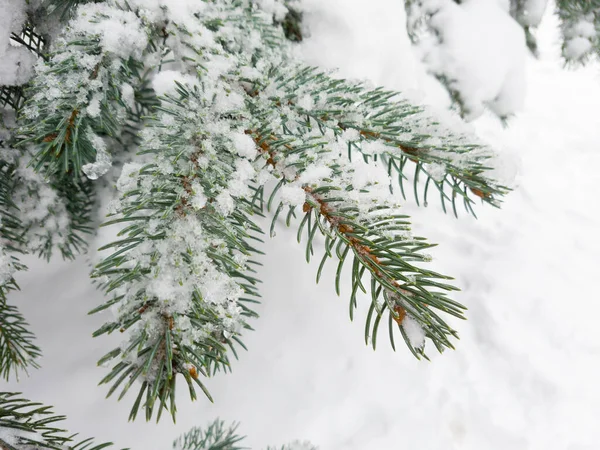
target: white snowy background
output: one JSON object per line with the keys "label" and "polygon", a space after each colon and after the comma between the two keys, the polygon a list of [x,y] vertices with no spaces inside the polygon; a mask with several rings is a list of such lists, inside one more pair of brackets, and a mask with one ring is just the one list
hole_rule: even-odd
{"label": "white snowy background", "polygon": [[[26,315],[43,350],[42,369],[32,371],[29,378],[2,385],[2,390],[21,390],[28,398],[54,405],[57,412],[68,415],[68,429],[134,449],[169,449],[174,438],[194,425],[204,425],[216,417],[241,423],[239,430],[248,437],[245,443],[256,450],[298,438],[309,439],[322,450],[464,449],[483,450],[600,450],[600,305],[597,286],[600,275],[600,113],[600,78],[597,64],[566,71],[561,64],[556,21],[548,12],[538,33],[541,54],[539,60],[526,58],[527,92],[523,109],[505,129],[489,112],[473,123],[479,134],[501,151],[506,173],[515,172],[514,189],[500,210],[478,207],[478,221],[463,212],[459,220],[443,214],[435,200],[426,208],[418,208],[410,197],[405,208],[414,218],[416,233],[441,244],[433,253],[435,270],[454,275],[462,290],[455,298],[468,306],[468,322],[456,323],[461,336],[456,351],[438,355],[430,348],[431,362],[417,362],[401,344],[394,354],[383,332],[376,352],[363,344],[366,301],[353,324],[348,320],[348,292],[334,296],[332,262],[320,285],[314,285],[316,265],[305,265],[303,247],[295,242],[295,231],[279,228],[264,257],[261,315],[244,339],[249,351],[241,354],[232,374],[220,375],[208,381],[215,405],[202,398],[191,404],[184,384],[179,385],[178,423],[126,423],[133,393],[122,402],[104,399],[107,388],[95,386],[105,371],[94,363],[119,340],[92,339],[91,332],[104,321],[101,316],[90,317],[85,314],[103,300],[88,280],[89,256],[67,264],[55,258],[50,265],[28,258],[29,272],[18,275],[22,291],[9,297]],[[313,35],[302,45],[306,61],[330,68],[339,66],[341,76],[370,79],[373,83],[419,95],[426,101],[445,107],[445,96],[413,54],[405,30],[402,0],[308,0],[306,19]]]}

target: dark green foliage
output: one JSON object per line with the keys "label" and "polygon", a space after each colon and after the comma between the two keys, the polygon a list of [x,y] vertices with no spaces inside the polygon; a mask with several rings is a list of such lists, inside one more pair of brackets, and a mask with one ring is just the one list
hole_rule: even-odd
{"label": "dark green foliage", "polygon": [[248,449],[248,447],[242,447],[237,444],[245,438],[236,434],[238,425],[236,424],[227,427],[223,421],[217,419],[204,429],[198,428],[194,428],[177,439],[173,444],[173,449],[178,450],[241,450]]}
{"label": "dark green foliage", "polygon": [[[27,372],[28,367],[39,367],[35,360],[40,355],[40,349],[33,343],[34,337],[27,327],[27,323],[16,307],[8,304],[6,296],[9,291],[19,288],[12,274],[1,274],[0,287],[0,377],[8,380],[11,373],[18,377],[20,372]],[[24,265],[20,263],[16,255],[21,253],[22,237],[22,226],[11,198],[13,181],[12,176],[14,167],[0,159],[0,258],[11,261],[9,266],[15,272],[26,269]],[[2,266],[7,267],[6,262]]]}
{"label": "dark green foliage", "polygon": [[8,380],[11,373],[18,377],[21,372],[27,373],[27,368],[38,368],[39,366],[35,360],[41,355],[41,350],[33,343],[34,339],[34,335],[28,330],[28,324],[19,312],[16,307],[7,304],[5,296],[6,290],[10,289],[11,285],[0,287],[0,377]]}
{"label": "dark green foliage", "polygon": [[19,393],[0,392],[0,436],[11,436],[10,441],[0,439],[0,448],[7,450],[49,449],[56,450],[101,450],[112,446],[112,443],[95,444],[91,438],[77,442],[74,439],[76,435],[68,435],[65,429],[59,428],[59,423],[65,420],[65,416],[55,415],[50,406],[45,406],[40,403],[32,402],[21,397]]}
{"label": "dark green foliage", "polygon": [[[85,253],[88,247],[89,237],[94,231],[92,224],[94,216],[95,196],[95,187],[92,181],[83,177],[79,181],[70,179],[50,182],[52,187],[64,201],[69,219],[69,226],[64,230],[59,231],[56,235],[48,234],[46,245],[38,250],[38,256],[49,260],[55,247],[59,250],[63,259],[73,259],[79,254]],[[54,243],[57,238],[61,239],[59,244]]]}
{"label": "dark green foliage", "polygon": [[301,12],[295,9],[291,8],[285,17],[281,25],[285,34],[286,38],[293,42],[300,42],[303,40],[302,25],[302,20],[303,16]]}

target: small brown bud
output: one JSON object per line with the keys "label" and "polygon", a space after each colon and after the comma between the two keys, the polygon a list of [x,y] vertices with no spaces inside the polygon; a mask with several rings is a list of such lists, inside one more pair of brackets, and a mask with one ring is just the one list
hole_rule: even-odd
{"label": "small brown bud", "polygon": [[393,318],[400,326],[406,316],[406,310],[402,307],[400,305],[396,305],[394,308],[394,312],[396,312],[398,316],[393,316]]}

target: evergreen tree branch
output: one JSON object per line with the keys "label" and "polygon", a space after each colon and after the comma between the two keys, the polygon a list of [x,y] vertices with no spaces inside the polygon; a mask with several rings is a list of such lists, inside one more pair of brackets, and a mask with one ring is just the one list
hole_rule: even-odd
{"label": "evergreen tree branch", "polygon": [[7,380],[12,372],[18,378],[20,371],[27,371],[28,367],[39,368],[35,359],[40,356],[40,350],[34,343],[34,336],[27,328],[27,323],[16,307],[7,304],[7,292],[19,288],[13,276],[18,271],[27,269],[15,256],[22,251],[19,247],[23,243],[22,234],[22,226],[12,199],[14,167],[0,159],[0,376]]}
{"label": "evergreen tree branch", "polygon": [[[61,450],[100,450],[114,446],[109,442],[99,444],[95,443],[92,438],[76,441],[76,434],[67,434],[66,430],[59,426],[67,417],[54,414],[51,407],[21,398],[20,393],[8,392],[0,392],[0,450],[21,450],[38,449]],[[223,421],[217,419],[204,428],[195,427],[181,436],[173,442],[173,450],[248,450],[248,447],[242,447],[238,445],[245,437],[237,434],[238,423],[227,426]],[[307,442],[295,441],[282,447],[281,450],[318,450]]]}
{"label": "evergreen tree branch", "polygon": [[[42,355],[40,349],[33,343],[34,339],[34,335],[28,330],[28,324],[19,312],[16,307],[7,304],[5,296],[8,285],[0,286],[0,376],[8,381],[11,372],[18,378],[20,371],[27,373],[27,368],[40,368],[35,359]],[[14,279],[10,281],[14,284]]]}
{"label": "evergreen tree branch", "polygon": [[600,53],[600,0],[557,0],[556,5],[557,13],[560,21],[563,40],[562,50],[566,63],[581,64]]}
{"label": "evergreen tree branch", "polygon": [[13,167],[11,197],[15,207],[14,216],[18,218],[20,230],[18,242],[13,235],[12,243],[25,253],[32,253],[49,260],[54,249],[58,250],[64,259],[72,259],[87,248],[87,239],[85,235],[92,232],[91,224],[95,195],[91,181],[84,179],[78,181],[67,179],[60,181],[53,177],[45,179],[28,166],[31,160],[27,151],[23,152],[9,148],[5,148],[2,156],[4,160]]}
{"label": "evergreen tree branch", "polygon": [[[238,423],[227,426],[222,420],[217,419],[205,428],[196,427],[183,435],[173,443],[173,450],[249,450],[249,447],[241,447],[237,445],[246,437],[237,434]],[[269,446],[266,450],[319,450],[307,441],[294,441],[288,444],[278,447],[273,447]]]}
{"label": "evergreen tree branch", "polygon": [[[255,49],[255,55],[281,44],[282,35],[249,3],[218,2],[204,6],[198,23],[170,23],[164,30],[168,53],[185,61],[196,72],[200,84],[191,91],[177,83],[177,92],[162,99],[164,104],[157,109],[158,118],[144,129],[140,154],[154,155],[147,165],[127,166],[119,182],[122,198],[115,208],[117,214],[112,223],[131,223],[120,232],[124,238],[105,247],[116,251],[98,265],[93,276],[98,277],[111,299],[95,311],[111,307],[117,310],[116,320],[108,322],[94,335],[129,330],[128,344],[106,355],[100,363],[116,359],[116,364],[102,382],[112,384],[109,395],[129,376],[120,394],[121,399],[138,377],[143,381],[129,419],[135,419],[145,394],[144,409],[148,421],[159,403],[157,421],[166,407],[175,418],[174,392],[177,373],[182,374],[194,399],[196,383],[210,397],[201,379],[229,367],[228,348],[236,355],[235,345],[243,346],[238,336],[241,328],[249,328],[244,318],[255,316],[250,306],[258,298],[252,255],[260,252],[250,243],[261,231],[248,217],[256,211],[248,199],[253,194],[249,184],[255,173],[249,158],[239,158],[236,149],[241,138],[247,151],[256,154],[252,140],[240,130],[235,137],[219,130],[220,125],[225,132],[238,119],[245,93],[239,84],[229,89],[233,74],[247,64],[247,42],[261,32],[261,46]],[[206,68],[227,54],[237,56],[229,73],[215,79]],[[200,46],[193,32],[210,29],[214,37],[212,44],[203,39]]]}
{"label": "evergreen tree branch", "polygon": [[[52,245],[52,225],[44,229],[45,242],[36,248],[34,243],[41,243],[33,230],[51,224],[46,220],[42,220],[39,214],[31,216],[32,209],[26,206],[34,204],[38,212],[46,206],[48,215],[55,215],[57,212],[53,205],[43,201],[48,199],[39,197],[40,190],[48,189],[40,179],[37,184],[31,179],[24,181],[22,168],[20,164],[18,152],[9,147],[14,140],[11,129],[2,121],[2,127],[0,163],[0,264],[1,268],[0,283],[0,373],[6,380],[12,372],[18,377],[21,371],[27,372],[28,367],[39,367],[36,360],[41,354],[40,349],[34,343],[34,335],[28,330],[26,321],[15,306],[9,305],[6,298],[8,291],[19,288],[13,276],[16,271],[27,269],[15,255],[33,250],[49,258]],[[12,33],[10,37],[13,42],[26,48],[40,58],[44,58],[47,39],[35,31],[34,23],[30,20],[24,24],[20,34]],[[0,106],[4,108],[3,115],[5,120],[11,110],[18,114],[23,105],[25,98],[23,86],[0,86]],[[85,220],[89,214],[89,204],[80,209],[81,204],[72,204],[70,212]],[[63,256],[72,256],[69,237],[77,237],[82,244],[83,240],[70,232],[63,247]],[[74,196],[69,186],[60,186],[69,191],[69,199]],[[60,235],[71,228],[56,230]],[[75,223],[75,227],[81,232],[84,228]],[[55,223],[59,227],[64,227],[64,223]],[[28,195],[23,195],[26,190]]]}
{"label": "evergreen tree branch", "polygon": [[[165,52],[185,61],[186,74],[167,87],[152,120],[144,128],[138,161],[125,167],[117,185],[121,198],[112,205],[112,219],[107,224],[122,226],[118,239],[101,249],[112,251],[93,272],[110,299],[92,312],[111,309],[116,315],[93,334],[128,333],[124,343],[101,359],[100,364],[112,362],[112,369],[102,382],[110,384],[108,396],[120,389],[121,399],[138,379],[142,382],[129,417],[133,420],[142,407],[148,421],[158,408],[157,421],[165,409],[175,418],[174,396],[177,374],[184,377],[193,400],[196,384],[210,397],[202,380],[220,369],[229,369],[228,347],[234,353],[241,329],[250,327],[245,320],[256,315],[248,306],[258,298],[253,256],[261,252],[253,244],[261,232],[250,216],[262,213],[265,202],[265,184],[274,179],[283,196],[274,218],[290,205],[289,220],[298,206],[303,209],[308,237],[308,257],[317,231],[326,236],[326,259],[335,252],[340,260],[338,278],[347,255],[353,257],[353,292],[349,309],[353,315],[358,289],[367,292],[362,275],[369,275],[372,302],[365,333],[375,347],[378,325],[386,313],[391,332],[395,323],[416,357],[423,355],[423,338],[429,337],[440,351],[452,345],[448,337],[457,335],[433,309],[462,318],[462,306],[444,296],[455,287],[446,284],[447,277],[418,266],[430,258],[421,252],[432,245],[410,235],[407,217],[399,212],[397,201],[390,191],[392,171],[404,181],[409,160],[417,166],[414,184],[418,190],[420,173],[430,178],[425,187],[436,181],[442,197],[453,203],[459,193],[470,211],[473,195],[493,205],[506,190],[485,175],[491,151],[442,126],[420,108],[398,98],[398,94],[326,76],[312,68],[299,67],[287,61],[287,44],[282,30],[272,27],[272,19],[246,3],[208,3],[197,20],[213,33],[213,41],[196,41],[192,32],[199,23],[172,23],[165,32]],[[283,61],[292,69],[280,69]]]}
{"label": "evergreen tree branch", "polygon": [[[274,221],[287,204],[289,208],[287,223],[295,213],[295,208],[301,207],[304,214],[298,236],[307,229],[307,260],[313,253],[313,239],[319,231],[325,238],[325,251],[317,277],[318,281],[326,259],[336,256],[339,260],[335,288],[339,295],[341,270],[348,255],[352,256],[352,291],[349,314],[353,317],[358,290],[368,293],[362,281],[364,274],[370,275],[371,306],[367,319],[365,337],[375,348],[378,326],[386,311],[391,342],[394,347],[393,328],[397,324],[406,343],[416,357],[423,355],[423,336],[431,339],[438,350],[452,346],[449,337],[457,334],[432,308],[463,319],[463,306],[447,298],[443,292],[457,289],[444,281],[451,278],[421,268],[412,262],[426,262],[431,258],[421,251],[432,246],[411,235],[408,217],[399,212],[397,201],[391,193],[391,182],[387,174],[398,170],[401,184],[407,160],[414,162],[416,169],[413,181],[417,202],[420,170],[426,176],[424,197],[426,202],[433,164],[440,178],[433,181],[440,192],[442,200],[451,202],[456,215],[455,197],[460,194],[467,209],[473,213],[469,192],[493,205],[506,190],[485,175],[489,168],[484,164],[491,156],[490,150],[480,145],[468,143],[464,136],[457,135],[432,120],[423,110],[397,98],[398,94],[379,89],[369,90],[362,85],[333,79],[308,67],[295,73],[269,73],[269,82],[257,83],[249,90],[249,108],[254,126],[245,131],[253,137],[265,160],[265,166],[279,181],[275,191],[280,190],[282,199],[274,214]],[[256,197],[261,207],[264,195],[260,187]],[[452,198],[443,191],[448,185]],[[267,201],[270,208],[275,193]],[[429,136],[419,130],[426,130],[434,136]]]}
{"label": "evergreen tree branch", "polygon": [[[445,297],[441,290],[451,291],[457,289],[445,283],[450,278],[415,266],[412,262],[427,262],[431,257],[420,252],[432,246],[422,239],[411,236],[408,217],[400,213],[397,204],[389,192],[390,180],[383,171],[365,176],[364,171],[370,170],[362,154],[340,136],[316,125],[313,130],[309,122],[293,121],[293,114],[285,122],[284,133],[278,134],[267,120],[260,129],[250,131],[272,170],[281,180],[276,189],[281,189],[283,201],[275,211],[274,221],[286,204],[290,205],[288,224],[296,206],[301,206],[305,215],[298,232],[299,240],[304,227],[308,238],[306,254],[308,260],[313,253],[313,240],[318,231],[325,236],[325,251],[317,277],[318,281],[326,259],[335,255],[339,260],[336,278],[336,291],[340,294],[340,278],[343,266],[348,254],[352,255],[352,294],[350,302],[350,314],[352,319],[356,305],[358,289],[367,292],[362,280],[365,273],[371,276],[371,307],[367,320],[365,337],[375,348],[378,326],[383,315],[387,310],[391,344],[395,347],[392,329],[395,321],[411,352],[418,357],[423,354],[423,337],[429,337],[440,351],[445,347],[454,348],[446,336],[457,334],[430,308],[435,308],[463,319],[463,306]],[[415,336],[414,327],[416,321],[424,330],[424,336]],[[253,117],[261,118],[255,111]]]}
{"label": "evergreen tree branch", "polygon": [[[351,136],[349,146],[356,150],[367,160],[381,158],[388,168],[388,174],[397,173],[399,186],[405,199],[404,183],[412,178],[416,203],[420,202],[419,188],[424,190],[421,195],[426,205],[430,184],[434,185],[440,195],[442,206],[446,212],[446,200],[451,204],[456,215],[456,197],[461,198],[467,211],[474,214],[472,195],[494,206],[499,206],[499,198],[508,192],[507,188],[495,182],[485,173],[490,171],[489,163],[494,157],[493,151],[466,134],[458,134],[426,112],[423,108],[412,105],[398,93],[380,88],[370,89],[362,84],[333,79],[313,68],[305,68],[277,83],[276,89],[281,90],[280,95],[270,98],[275,104],[284,105],[295,110],[298,115],[310,117],[320,129],[331,129],[336,136]],[[298,104],[307,97],[322,102],[318,107],[305,108]]]}
{"label": "evergreen tree branch", "polygon": [[198,427],[194,428],[177,439],[173,444],[173,450],[244,450],[249,448],[237,446],[244,438],[236,433],[239,424],[233,424],[227,427],[224,422],[217,419],[204,429]]}
{"label": "evergreen tree branch", "polygon": [[109,395],[130,375],[120,394],[121,399],[138,377],[144,380],[129,419],[135,419],[144,391],[146,419],[150,419],[159,400],[158,420],[168,401],[170,413],[175,417],[174,391],[177,373],[182,373],[195,400],[195,383],[210,397],[200,377],[208,377],[220,369],[229,369],[229,361],[226,351],[241,343],[238,337],[241,328],[248,327],[244,318],[256,315],[245,303],[255,303],[257,279],[252,276],[254,260],[250,259],[257,251],[250,242],[260,230],[248,217],[253,211],[249,202],[235,201],[229,194],[223,195],[229,183],[238,184],[241,194],[250,195],[250,189],[244,185],[252,169],[249,162],[237,162],[230,139],[204,131],[216,125],[217,116],[231,117],[235,111],[211,111],[211,104],[180,88],[181,98],[167,97],[160,108],[161,114],[153,127],[148,127],[141,152],[155,156],[148,164],[126,166],[118,186],[123,195],[116,207],[117,213],[109,223],[127,225],[119,234],[123,238],[104,247],[115,251],[97,266],[94,273],[111,299],[93,312],[110,307],[118,309],[117,317],[96,331],[94,335],[129,330],[129,342],[124,349],[116,349],[105,356],[100,363],[116,359],[117,363],[101,383],[112,383]]}
{"label": "evergreen tree branch", "polygon": [[76,435],[68,435],[65,429],[59,428],[58,423],[64,421],[65,417],[54,414],[51,407],[36,402],[32,402],[21,397],[19,393],[5,392],[0,392],[0,448],[8,450],[44,449],[63,450],[101,450],[112,446],[112,443],[95,444],[92,439],[86,439],[78,442],[74,440]]}
{"label": "evergreen tree branch", "polygon": [[52,449],[59,448],[69,442],[69,438],[64,434],[65,430],[56,427],[54,423],[63,421],[66,417],[53,414],[51,408],[22,398],[19,393],[0,392],[0,435],[2,440],[0,444],[5,446],[11,450],[15,450],[32,446]]}
{"label": "evergreen tree branch", "polygon": [[[119,138],[129,117],[137,112],[135,85],[144,83],[140,78],[144,71],[140,59],[149,46],[147,25],[134,12],[100,4],[92,4],[82,10],[80,15],[72,20],[67,32],[57,42],[47,61],[42,61],[38,64],[36,76],[27,92],[27,100],[23,108],[19,140],[22,147],[33,143],[37,147],[32,163],[37,171],[41,171],[47,176],[79,180],[83,172],[91,179],[95,179],[107,172],[111,165],[111,156],[107,149],[105,137]],[[111,40],[111,33],[115,32],[109,25],[118,23],[131,34],[132,44],[124,48]]]}
{"label": "evergreen tree branch", "polygon": [[46,8],[48,14],[57,15],[63,20],[71,18],[76,12],[79,5],[96,2],[99,0],[44,0],[44,5]]}

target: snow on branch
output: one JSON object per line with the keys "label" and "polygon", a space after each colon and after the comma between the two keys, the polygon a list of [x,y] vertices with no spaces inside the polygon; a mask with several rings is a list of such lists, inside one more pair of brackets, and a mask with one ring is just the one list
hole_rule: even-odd
{"label": "snow on branch", "polygon": [[141,58],[149,43],[147,26],[134,12],[113,7],[103,3],[94,3],[79,7],[77,16],[70,22],[66,33],[59,38],[53,47],[53,52],[47,60],[39,60],[36,69],[36,74],[27,93],[27,100],[22,110],[23,119],[19,130],[21,146],[31,144],[35,146],[33,161],[34,167],[48,176],[55,175],[61,178],[67,177],[78,180],[83,172],[89,179],[96,179],[106,173],[111,167],[111,155],[107,150],[106,137],[118,138],[130,112],[135,109],[135,101],[131,82],[137,78],[142,67]]}
{"label": "snow on branch", "polygon": [[407,29],[419,57],[428,69],[446,88],[455,109],[467,120],[476,119],[487,108],[503,120],[522,108],[524,100],[526,41],[523,29],[496,0],[406,0]]}
{"label": "snow on branch", "polygon": [[560,0],[556,2],[557,11],[561,24],[561,28],[563,40],[562,50],[565,60],[569,63],[582,63],[588,60],[594,55],[600,53],[600,1],[596,0]]}

